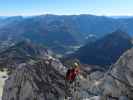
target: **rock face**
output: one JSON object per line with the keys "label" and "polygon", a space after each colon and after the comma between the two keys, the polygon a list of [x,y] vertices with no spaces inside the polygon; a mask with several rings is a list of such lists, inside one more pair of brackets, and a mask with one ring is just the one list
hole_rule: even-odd
{"label": "rock face", "polygon": [[123,54],[115,64],[111,66],[110,70],[104,74],[104,77],[98,79],[97,82],[101,83],[96,86],[100,89],[100,95],[99,93],[100,99],[101,100],[108,100],[112,99],[119,100],[133,100],[133,64],[132,66],[133,62],[133,48],[127,51],[127,52]]}
{"label": "rock face", "polygon": [[[34,62],[23,63],[19,64],[19,65],[14,73],[10,76],[6,82],[3,93],[2,100],[64,100],[64,96],[69,96],[68,92],[68,88],[66,88],[65,80],[65,76],[67,69],[65,66],[63,66],[59,60],[54,58],[50,58],[46,57],[48,58],[39,59]],[[132,48],[121,56],[119,60],[113,65],[111,67],[108,71],[109,72],[105,72],[102,70],[96,69],[96,67],[91,71],[89,67],[85,67],[81,70],[81,74],[79,77],[79,82],[78,91],[70,95],[75,95],[77,96],[79,100],[85,100],[89,98],[95,100],[115,100],[133,100],[133,62],[133,48]],[[78,99],[74,99],[72,100],[76,100]]]}
{"label": "rock face", "polygon": [[[133,100],[133,48],[124,53],[114,65],[112,65],[108,71],[104,73],[103,72],[99,70],[95,70],[95,71],[88,74],[86,79],[80,81],[82,86],[80,87],[82,90],[80,93],[82,93],[82,97],[84,94],[84,98],[91,98],[95,97],[95,96],[99,98],[98,100]],[[84,89],[85,89],[84,92],[83,89]],[[93,99],[96,100],[98,99]],[[86,91],[86,94],[85,92]]]}
{"label": "rock face", "polygon": [[112,69],[110,73],[108,79],[107,77],[108,81],[110,78],[110,82],[111,80],[113,84],[112,85],[114,84],[115,85],[113,89],[109,92],[113,95],[117,97],[119,97],[123,95],[126,96],[128,96],[130,99],[131,100],[133,99],[133,48],[127,51],[127,52],[123,54],[117,62],[117,63],[112,66]]}
{"label": "rock face", "polygon": [[[99,99],[97,100],[133,100],[133,48],[124,53],[114,65],[112,65],[108,71],[109,72],[104,73],[99,71],[91,72],[93,73],[88,74],[88,78],[85,80],[84,84],[87,89],[85,90],[89,93],[86,95],[88,98],[98,96]],[[86,85],[85,83],[86,81]],[[96,100],[95,98],[94,100]]]}
{"label": "rock face", "polygon": [[65,86],[65,82],[64,78],[65,70],[66,70],[62,64],[57,60],[52,61],[46,60],[41,60],[36,63],[32,64],[20,64],[18,68],[16,69],[15,73],[12,74],[6,82],[3,95],[2,100],[58,100],[62,97],[65,97],[66,93]]}
{"label": "rock face", "polygon": [[[96,88],[96,85],[94,84],[95,80],[99,79],[99,78],[103,77],[104,73],[96,70],[98,68],[94,68],[95,71],[90,74],[90,76],[87,76],[87,73],[90,73],[90,68],[87,69],[87,67],[81,71],[86,75],[86,79],[83,74],[79,76],[79,81],[75,81],[80,83],[79,84],[76,88],[77,90],[77,91],[72,93],[68,93],[68,91],[71,89],[67,87],[66,88],[65,77],[67,69],[67,68],[61,64],[62,63],[58,60],[59,59],[46,57],[42,59],[39,59],[33,62],[23,63],[19,64],[14,73],[12,73],[11,77],[10,75],[4,87],[4,91],[3,93],[2,100],[64,100],[65,95],[67,97],[71,95],[74,99],[72,100],[78,100],[75,98],[80,98],[78,99],[82,100],[86,97],[92,97],[98,95],[92,92],[94,91],[94,92],[98,93],[99,90],[94,88]],[[99,77],[95,77],[98,75],[99,75]]]}

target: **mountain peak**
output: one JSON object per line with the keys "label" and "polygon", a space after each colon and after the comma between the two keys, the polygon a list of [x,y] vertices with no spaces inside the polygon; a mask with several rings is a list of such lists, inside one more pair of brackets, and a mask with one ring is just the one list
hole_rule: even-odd
{"label": "mountain peak", "polygon": [[117,37],[121,37],[129,39],[131,39],[130,35],[126,32],[120,29],[119,29],[115,31],[110,34],[112,36]]}
{"label": "mountain peak", "polygon": [[74,54],[73,56],[78,58],[83,62],[88,64],[97,65],[109,65],[117,61],[117,60],[124,52],[132,47],[131,37],[126,33],[121,31],[116,31],[112,33],[107,35],[102,38],[99,39],[92,43],[90,43],[82,47],[75,53]]}

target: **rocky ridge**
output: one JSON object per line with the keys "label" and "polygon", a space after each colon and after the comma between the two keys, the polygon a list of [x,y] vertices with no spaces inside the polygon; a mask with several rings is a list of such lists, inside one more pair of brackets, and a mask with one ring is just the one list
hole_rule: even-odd
{"label": "rocky ridge", "polygon": [[[67,93],[67,89],[65,83],[65,76],[67,69],[58,59],[52,57],[48,57],[44,59],[39,59],[35,62],[23,63],[18,66],[15,72],[10,76],[6,82],[4,89],[2,100],[64,100],[65,95],[67,97],[70,95]],[[107,72],[106,73],[100,70],[90,71],[89,66],[84,69],[82,69],[81,75],[78,77],[80,78],[79,83],[79,89],[77,92],[78,96],[77,96],[79,100],[89,99],[98,100],[115,100],[113,99],[120,100],[132,100],[133,98],[133,69],[132,64],[133,66],[133,48],[132,48],[122,55],[116,63],[110,67],[109,71]],[[72,96],[76,94],[71,94]],[[76,100],[78,99],[73,99]]]}

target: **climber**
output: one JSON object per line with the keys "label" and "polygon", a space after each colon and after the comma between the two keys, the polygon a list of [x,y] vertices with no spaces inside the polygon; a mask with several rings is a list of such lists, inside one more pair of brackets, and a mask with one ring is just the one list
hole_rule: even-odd
{"label": "climber", "polygon": [[74,82],[75,79],[78,74],[79,76],[80,70],[80,65],[79,64],[75,62],[73,68],[72,69],[68,69],[67,73],[66,74],[66,80],[70,82],[70,83]]}
{"label": "climber", "polygon": [[[65,81],[66,85],[67,95],[68,93],[69,97],[74,98],[76,97],[74,96],[79,97],[75,95],[78,95],[77,90],[78,92],[79,84],[80,84],[78,79],[80,78],[78,77],[80,73],[80,64],[77,62],[75,62],[72,66],[72,68],[68,69],[67,73],[66,74],[66,79],[65,77],[66,83]],[[72,100],[76,100],[78,99],[74,99]]]}

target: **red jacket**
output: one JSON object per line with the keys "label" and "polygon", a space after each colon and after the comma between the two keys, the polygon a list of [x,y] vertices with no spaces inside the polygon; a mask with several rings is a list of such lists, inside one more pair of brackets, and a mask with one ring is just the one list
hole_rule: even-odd
{"label": "red jacket", "polygon": [[75,80],[76,77],[80,72],[79,68],[72,68],[74,69],[69,69],[66,74],[66,80],[70,80],[71,81]]}

